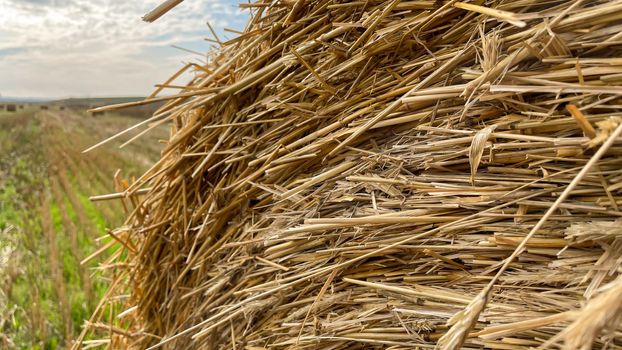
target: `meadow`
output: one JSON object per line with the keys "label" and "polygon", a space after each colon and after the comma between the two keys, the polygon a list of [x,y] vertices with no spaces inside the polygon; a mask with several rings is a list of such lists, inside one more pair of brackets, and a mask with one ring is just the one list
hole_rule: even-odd
{"label": "meadow", "polygon": [[40,106],[32,105],[14,112],[0,111],[0,233],[0,348],[54,349],[67,346],[78,334],[108,288],[108,276],[113,275],[116,267],[112,264],[106,265],[106,259],[114,255],[113,237],[108,231],[122,224],[127,210],[121,201],[92,202],[88,197],[115,192],[120,189],[133,177],[139,175],[159,157],[158,139],[166,138],[166,131],[160,129],[119,150],[119,145],[133,135],[85,154],[82,150],[137,122],[137,117],[111,113],[94,117],[83,110],[50,106],[48,110],[42,110]]}

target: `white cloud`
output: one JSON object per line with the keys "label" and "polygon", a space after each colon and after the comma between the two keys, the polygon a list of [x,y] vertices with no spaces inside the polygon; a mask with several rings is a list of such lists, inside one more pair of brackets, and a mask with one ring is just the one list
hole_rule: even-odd
{"label": "white cloud", "polygon": [[207,51],[208,44],[202,39],[210,35],[205,23],[209,21],[221,34],[224,27],[241,28],[245,21],[245,14],[238,11],[235,0],[188,0],[153,24],[146,24],[139,18],[162,0],[138,1],[116,0],[0,0],[0,93],[7,96],[63,97],[68,96],[142,95],[150,92],[153,84],[161,82],[180,67],[182,59],[186,61],[193,59],[190,54],[171,48],[171,44],[189,45],[193,50]]}

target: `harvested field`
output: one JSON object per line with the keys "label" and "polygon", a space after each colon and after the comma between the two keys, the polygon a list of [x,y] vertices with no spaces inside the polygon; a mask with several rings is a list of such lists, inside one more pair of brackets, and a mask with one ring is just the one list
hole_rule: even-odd
{"label": "harvested field", "polygon": [[88,145],[108,135],[118,128],[125,128],[138,120],[113,113],[95,121],[74,111],[42,110],[37,106],[21,109],[15,113],[0,112],[0,270],[0,324],[3,334],[0,338],[0,348],[49,349],[68,348],[80,333],[84,320],[92,314],[108,287],[108,279],[96,270],[102,258],[95,256],[83,264],[79,263],[107,245],[111,238],[104,236],[107,229],[122,224],[125,213],[121,203],[90,203],[88,196],[115,190],[112,178],[116,169],[123,169],[123,176],[135,176],[146,170],[158,158],[157,138],[166,136],[161,132],[149,136],[144,146],[138,143],[121,152],[111,145],[85,157],[81,152]]}
{"label": "harvested field", "polygon": [[160,88],[147,101],[100,108],[96,112],[153,102],[167,101],[152,118],[135,128],[145,131],[168,122],[172,131],[158,162],[119,193],[97,199],[120,199],[133,210],[123,225],[112,232],[117,249],[101,268],[111,270],[112,285],[84,332],[103,336],[82,345],[107,344],[113,348],[220,349],[439,349],[622,348],[622,230],[622,148],[621,51],[619,37],[622,3],[615,1],[481,1],[476,3],[424,1],[317,1],[243,3],[254,14],[243,34],[214,50],[207,65],[187,64],[181,71],[191,70],[195,78],[175,96],[158,97]]}

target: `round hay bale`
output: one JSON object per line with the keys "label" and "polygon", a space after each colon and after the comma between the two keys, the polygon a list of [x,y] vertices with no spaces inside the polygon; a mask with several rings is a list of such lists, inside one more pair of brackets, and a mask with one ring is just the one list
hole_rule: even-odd
{"label": "round hay bale", "polygon": [[[189,64],[182,71],[192,70],[196,77],[177,95],[158,98],[159,88],[149,101],[167,101],[150,121],[170,120],[171,135],[157,164],[117,196],[136,206],[125,226],[113,232],[117,242],[112,289],[95,320],[123,311],[109,336],[114,346],[177,349],[283,349],[460,348],[519,349],[565,343],[567,348],[621,347],[620,304],[622,140],[619,32],[622,5],[609,1],[487,1],[478,3],[425,1],[317,1],[258,2],[242,5],[252,9],[252,18],[241,36],[220,45],[205,66]],[[95,330],[109,331],[108,320]]]}

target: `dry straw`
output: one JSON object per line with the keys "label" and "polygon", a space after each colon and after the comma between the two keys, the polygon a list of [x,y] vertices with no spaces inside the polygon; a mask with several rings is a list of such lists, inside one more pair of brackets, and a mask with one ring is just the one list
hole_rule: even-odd
{"label": "dry straw", "polygon": [[148,13],[142,19],[147,22],[153,22],[184,1],[182,0],[167,0],[157,7]]}
{"label": "dry straw", "polygon": [[[171,126],[171,138],[164,143],[161,160],[133,183],[97,200],[123,200],[131,211],[124,226],[110,232],[110,243],[92,256],[117,248],[101,268],[109,271],[113,286],[84,330],[106,338],[81,343],[85,346],[107,345],[113,348],[222,349],[460,349],[600,348],[622,349],[621,303],[622,221],[622,97],[622,1],[503,0],[470,2],[300,0],[245,3],[252,14],[248,27],[235,39],[218,43],[205,65],[188,64],[145,100],[130,105],[164,101],[164,106],[150,119],[133,127],[143,134],[163,123]],[[178,77],[192,71],[195,77],[185,86],[175,82]],[[165,88],[176,89],[174,95],[158,96]]]}

